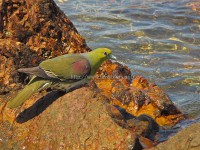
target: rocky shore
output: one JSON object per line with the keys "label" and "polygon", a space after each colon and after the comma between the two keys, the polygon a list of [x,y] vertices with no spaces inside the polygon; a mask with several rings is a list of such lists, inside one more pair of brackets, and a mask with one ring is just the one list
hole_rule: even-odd
{"label": "rocky shore", "polygon": [[164,129],[169,128],[186,118],[181,112],[173,103],[165,92],[160,88],[143,77],[139,75],[133,77],[128,67],[118,63],[109,61],[105,62],[99,70],[93,80],[86,86],[75,90],[69,93],[65,93],[50,90],[35,94],[26,102],[21,107],[14,109],[9,109],[5,106],[8,100],[15,96],[18,91],[23,88],[30,79],[28,75],[18,73],[17,69],[25,67],[31,67],[36,66],[43,60],[69,53],[83,53],[91,50],[73,25],[73,24],[59,8],[53,0],[2,0],[0,3],[0,102],[0,149],[123,149],[142,149],[146,148],[159,149],[197,149],[200,147],[199,138],[199,123],[193,125],[188,128],[181,131],[167,141],[157,145],[157,134],[160,128]]}

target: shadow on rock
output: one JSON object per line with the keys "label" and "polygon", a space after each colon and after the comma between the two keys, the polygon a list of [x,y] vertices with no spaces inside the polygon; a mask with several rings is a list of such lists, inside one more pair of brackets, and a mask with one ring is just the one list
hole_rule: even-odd
{"label": "shadow on rock", "polygon": [[60,91],[53,91],[49,93],[48,94],[41,98],[37,101],[30,107],[26,109],[17,116],[16,121],[18,123],[22,123],[26,122],[31,119],[37,116],[41,113],[50,105],[56,100],[60,97],[64,95],[65,94],[67,93]]}

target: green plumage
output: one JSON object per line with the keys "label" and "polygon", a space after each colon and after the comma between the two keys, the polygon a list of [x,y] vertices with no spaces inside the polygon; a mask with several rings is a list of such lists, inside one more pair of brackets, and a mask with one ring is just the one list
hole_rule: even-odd
{"label": "green plumage", "polygon": [[39,91],[48,87],[50,87],[50,83],[51,84],[48,80],[45,80],[39,77],[34,76],[31,80],[25,87],[22,91],[20,91],[16,97],[10,101],[8,102],[7,107],[12,108],[14,108],[22,104],[23,104],[26,99],[30,98],[31,95],[37,92],[39,92]]}
{"label": "green plumage", "polygon": [[[54,78],[57,78],[61,80],[66,80],[70,79],[74,76],[79,76],[81,77],[85,75],[90,73],[91,66],[89,62],[86,58],[81,55],[73,54],[69,54],[71,55],[65,55],[57,57],[53,59],[50,59],[42,62],[39,66],[42,69],[50,76]],[[81,62],[83,63],[85,67],[80,70],[75,70],[76,64],[78,65],[82,65],[78,63]]]}
{"label": "green plumage", "polygon": [[34,75],[30,82],[29,82],[21,92],[19,92],[17,96],[13,99],[8,102],[7,107],[12,108],[18,107],[20,105],[28,99],[29,99],[31,95],[37,92],[45,89],[49,87],[51,87],[54,89],[62,90],[68,92],[77,88],[78,87],[87,83],[96,72],[100,66],[106,59],[111,59],[112,57],[111,52],[112,51],[106,48],[99,48],[87,53],[77,54],[69,54],[56,57],[55,58],[46,60],[41,63],[40,63],[38,67],[28,68],[24,68],[17,70],[20,72],[26,73]]}

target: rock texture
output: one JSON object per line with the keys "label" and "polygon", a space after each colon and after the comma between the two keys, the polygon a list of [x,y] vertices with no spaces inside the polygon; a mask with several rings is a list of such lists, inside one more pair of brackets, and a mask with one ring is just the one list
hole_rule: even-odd
{"label": "rock texture", "polygon": [[153,150],[199,150],[200,148],[200,123],[197,123],[192,125],[187,128],[184,129],[178,133],[174,136],[172,137],[167,141],[158,145],[154,148],[150,149]]}
{"label": "rock texture", "polygon": [[171,126],[175,124],[184,118],[183,114],[179,111],[164,91],[156,85],[152,83],[148,82],[148,80],[143,77],[139,75],[132,78],[131,72],[127,67],[122,65],[118,63],[112,63],[108,62],[103,65],[100,71],[96,75],[94,80],[103,95],[105,95],[109,100],[110,104],[121,106],[119,107],[126,109],[126,111],[135,116],[138,116],[142,114],[146,114],[152,117],[161,126]]}
{"label": "rock texture", "polygon": [[16,83],[20,81],[18,78],[16,70],[19,68],[37,66],[42,60],[60,55],[67,53],[78,53],[85,52],[90,50],[87,46],[85,41],[80,35],[75,28],[72,23],[65,15],[57,6],[54,1],[50,0],[1,0],[0,5],[0,65],[0,84],[1,88],[0,90],[0,94],[4,94],[9,92],[15,88]]}
{"label": "rock texture", "polygon": [[[4,137],[0,144],[0,148],[11,149],[48,149],[95,149],[126,149],[131,148],[134,144],[135,137],[127,130],[122,128],[112,121],[106,110],[106,106],[109,105],[104,103],[103,97],[99,97],[90,89],[85,87],[74,91],[61,97],[54,102],[53,101],[57,98],[64,94],[57,92],[53,92],[49,94],[35,103],[29,108],[18,115],[17,122],[14,121],[12,125],[8,126],[8,122],[4,121],[3,128],[1,125],[0,132],[0,138]],[[4,109],[4,114],[9,113],[9,109]],[[42,112],[42,114],[38,116],[38,111]],[[34,119],[30,120],[34,115]],[[4,116],[4,120],[6,119]]]}

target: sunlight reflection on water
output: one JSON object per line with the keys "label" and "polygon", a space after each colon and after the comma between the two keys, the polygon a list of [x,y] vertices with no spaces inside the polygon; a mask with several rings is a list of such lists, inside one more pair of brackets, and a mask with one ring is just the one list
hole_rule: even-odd
{"label": "sunlight reflection on water", "polygon": [[77,28],[80,34],[86,39],[88,46],[93,49],[99,47],[108,47],[112,49],[117,57],[122,61],[129,66],[133,74],[141,74],[150,80],[162,87],[170,96],[174,103],[176,103],[184,112],[194,116],[200,115],[199,107],[200,105],[200,37],[200,5],[198,1],[194,0],[163,0],[159,1],[155,0],[145,0],[141,1],[137,0],[85,0],[81,1],[73,0],[67,0],[65,3],[57,3]]}

